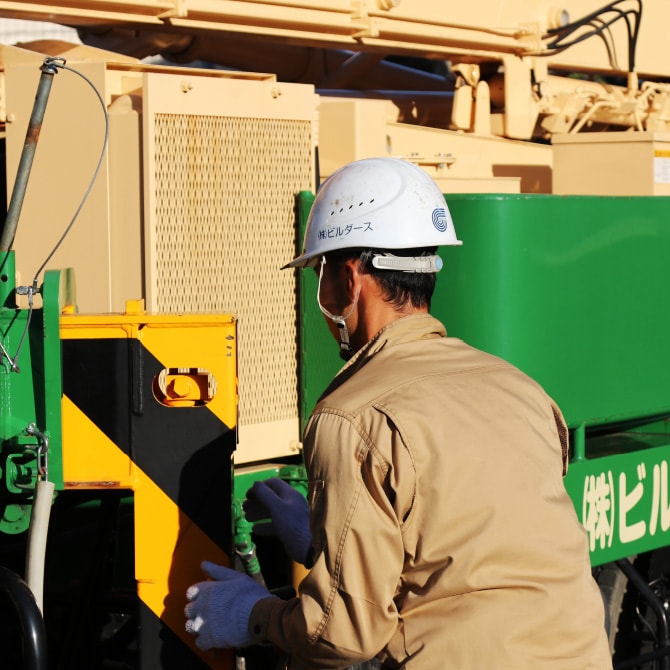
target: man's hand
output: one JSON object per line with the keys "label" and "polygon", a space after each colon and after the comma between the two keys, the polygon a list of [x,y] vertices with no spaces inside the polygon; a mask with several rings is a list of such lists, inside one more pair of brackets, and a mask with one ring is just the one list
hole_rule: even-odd
{"label": "man's hand", "polygon": [[204,561],[201,566],[205,572],[213,581],[205,581],[192,585],[187,591],[186,595],[188,602],[185,608],[186,621],[186,631],[197,636],[195,644],[199,649],[245,647],[253,643],[248,631],[249,619],[253,608],[258,601],[264,598],[273,597],[265,588],[248,576],[235,570]]}
{"label": "man's hand", "polygon": [[255,521],[271,518],[271,529],[281,541],[287,553],[294,561],[311,568],[312,560],[311,533],[309,523],[310,512],[308,503],[304,497],[289,484],[280,478],[273,478],[255,482],[247,493],[247,499],[243,506],[248,521]]}

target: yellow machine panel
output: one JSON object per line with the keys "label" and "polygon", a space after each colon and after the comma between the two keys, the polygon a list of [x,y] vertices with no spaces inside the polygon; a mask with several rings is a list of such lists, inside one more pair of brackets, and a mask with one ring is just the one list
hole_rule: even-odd
{"label": "yellow machine panel", "polygon": [[231,315],[187,315],[149,316],[137,302],[129,304],[130,312],[120,315],[62,315],[60,324],[63,353],[63,469],[65,491],[126,489],[134,496],[134,556],[137,593],[145,612],[143,627],[165,629],[155,637],[167,648],[188,658],[189,654],[201,656],[210,668],[230,668],[230,654],[201,655],[183,629],[183,610],[187,586],[203,577],[199,565],[204,558],[228,566],[232,550],[230,509],[233,452],[236,445],[237,398],[237,322]]}

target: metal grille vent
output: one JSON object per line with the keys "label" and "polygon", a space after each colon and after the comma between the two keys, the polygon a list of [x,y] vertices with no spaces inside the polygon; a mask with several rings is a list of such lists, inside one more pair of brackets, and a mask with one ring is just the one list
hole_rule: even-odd
{"label": "metal grille vent", "polygon": [[155,258],[151,308],[161,313],[198,312],[230,312],[238,316],[238,359],[240,394],[240,425],[262,423],[298,416],[295,300],[296,292],[294,272],[279,270],[294,254],[296,241],[294,199],[299,191],[313,188],[311,123],[307,121],[165,114],[157,114],[154,119],[154,141],[153,172],[156,208],[151,256]]}

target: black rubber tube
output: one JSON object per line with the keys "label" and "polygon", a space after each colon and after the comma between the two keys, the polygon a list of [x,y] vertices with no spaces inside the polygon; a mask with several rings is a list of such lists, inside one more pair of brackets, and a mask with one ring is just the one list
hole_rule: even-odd
{"label": "black rubber tube", "polygon": [[25,670],[47,670],[47,650],[46,635],[42,615],[33,595],[26,582],[19,575],[0,565],[0,591],[6,593],[15,609],[19,619],[23,645],[23,658]]}

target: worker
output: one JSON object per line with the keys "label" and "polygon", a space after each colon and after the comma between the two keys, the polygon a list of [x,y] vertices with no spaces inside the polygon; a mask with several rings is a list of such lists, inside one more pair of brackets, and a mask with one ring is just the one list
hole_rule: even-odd
{"label": "worker", "polygon": [[243,573],[209,563],[202,564],[209,578],[187,590],[186,625],[201,649],[271,643],[290,655],[290,669],[341,668],[376,657],[383,667],[416,670],[605,670],[611,667],[602,596],[591,574],[586,534],[561,481],[568,464],[568,432],[560,411],[539,385],[510,364],[446,335],[444,325],[428,314],[437,272],[443,263],[435,251],[438,246],[459,244],[445,199],[427,172],[409,162],[386,157],[356,161],[336,171],[319,190],[307,223],[303,253],[286,267],[314,267],[319,277],[318,302],[347,362],[319,399],[304,433],[304,453],[309,483],[308,503],[285,482],[274,479],[253,484],[246,507],[251,518],[269,517],[290,556],[310,569],[294,599],[280,600]]}

